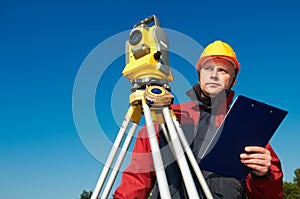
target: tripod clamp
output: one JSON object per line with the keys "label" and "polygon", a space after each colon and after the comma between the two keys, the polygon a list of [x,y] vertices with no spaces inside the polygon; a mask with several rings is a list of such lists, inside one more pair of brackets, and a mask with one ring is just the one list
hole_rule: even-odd
{"label": "tripod clamp", "polygon": [[148,86],[150,87],[146,88],[144,96],[147,104],[150,106],[157,107],[167,106],[172,104],[173,102],[174,97],[173,96],[169,91],[164,88],[160,86]]}

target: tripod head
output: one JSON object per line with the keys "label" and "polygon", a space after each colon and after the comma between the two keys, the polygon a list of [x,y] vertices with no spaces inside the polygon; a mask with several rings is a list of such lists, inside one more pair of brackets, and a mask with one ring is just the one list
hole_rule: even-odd
{"label": "tripod head", "polygon": [[168,83],[173,80],[173,76],[169,64],[168,51],[169,43],[166,34],[160,26],[158,19],[155,15],[152,15],[134,25],[133,29],[131,30],[129,38],[126,42],[126,65],[122,72],[124,76],[128,78],[132,84],[131,92],[133,92],[139,89],[144,89],[148,85],[158,85],[170,90]]}

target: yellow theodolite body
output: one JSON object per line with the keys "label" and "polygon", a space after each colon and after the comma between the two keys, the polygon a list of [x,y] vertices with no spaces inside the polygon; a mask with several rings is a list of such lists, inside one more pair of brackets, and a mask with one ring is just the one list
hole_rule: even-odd
{"label": "yellow theodolite body", "polygon": [[[126,42],[126,65],[122,73],[131,81],[138,79],[163,79],[169,82],[173,80],[172,72],[169,65],[168,52],[169,45],[167,37],[164,31],[160,26],[157,18],[154,15],[147,18],[136,24],[130,33],[130,38]],[[149,25],[154,22],[154,25],[150,27]]]}

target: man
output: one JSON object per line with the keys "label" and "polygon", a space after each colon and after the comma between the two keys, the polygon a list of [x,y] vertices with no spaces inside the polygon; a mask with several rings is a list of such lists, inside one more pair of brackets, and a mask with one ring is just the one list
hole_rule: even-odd
{"label": "man", "polygon": [[[240,65],[233,50],[227,43],[217,40],[206,47],[201,55],[196,67],[199,81],[187,94],[191,98],[191,102],[171,106],[175,113],[190,144],[192,150],[197,161],[199,161],[204,149],[223,119],[231,104],[234,93],[230,88],[236,84],[236,79],[237,75],[240,70]],[[243,180],[206,171],[202,172],[214,198],[223,198],[227,199],[242,198],[250,198],[274,199],[283,197],[282,174],[280,161],[269,144],[265,147],[249,146],[245,148],[245,152],[240,155],[241,162],[252,170],[244,180]],[[140,131],[133,150],[131,163],[127,169],[123,172],[121,184],[115,191],[114,198],[139,198],[147,198],[153,188],[152,198],[160,198],[152,159],[150,151],[151,150],[145,126]],[[162,155],[165,165],[165,169],[172,198],[187,198],[185,189],[180,171],[176,162],[172,157],[167,141],[161,132],[158,125],[155,125]],[[201,198],[205,198],[199,183],[195,180],[196,186]]]}

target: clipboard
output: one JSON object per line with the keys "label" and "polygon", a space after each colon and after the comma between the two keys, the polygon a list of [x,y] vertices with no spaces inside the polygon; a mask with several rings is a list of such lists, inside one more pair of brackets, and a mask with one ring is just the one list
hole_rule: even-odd
{"label": "clipboard", "polygon": [[252,99],[241,95],[239,95],[234,102],[231,108],[226,115],[222,123],[217,130],[215,134],[202,156],[199,165],[201,169],[214,172],[214,173],[237,178],[244,179],[250,171],[250,169],[243,165],[240,161],[240,154],[243,153],[246,146],[258,146],[265,147],[287,114],[287,111],[269,105]]}

